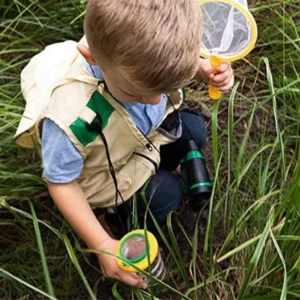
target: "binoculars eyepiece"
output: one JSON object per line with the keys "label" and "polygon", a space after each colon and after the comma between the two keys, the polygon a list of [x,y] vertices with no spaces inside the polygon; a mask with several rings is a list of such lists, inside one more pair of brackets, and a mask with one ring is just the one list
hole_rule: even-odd
{"label": "binoculars eyepiece", "polygon": [[198,211],[204,207],[210,198],[212,191],[212,185],[210,181],[209,175],[203,154],[198,147],[194,140],[190,140],[188,143],[188,151],[185,157],[180,161],[183,179],[184,179],[184,189],[188,194],[189,202],[190,206],[193,211]]}

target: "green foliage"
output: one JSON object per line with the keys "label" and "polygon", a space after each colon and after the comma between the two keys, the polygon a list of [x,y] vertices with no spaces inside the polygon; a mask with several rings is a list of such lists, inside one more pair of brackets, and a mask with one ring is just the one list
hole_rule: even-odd
{"label": "green foliage", "polygon": [[[248,2],[258,24],[259,37],[256,49],[245,59],[234,64],[237,85],[230,95],[224,95],[222,101],[213,104],[207,97],[206,88],[201,91],[189,89],[187,98],[201,110],[211,112],[208,129],[210,133],[206,155],[214,183],[214,193],[208,213],[193,214],[186,207],[178,214],[170,214],[167,221],[167,230],[158,227],[160,243],[164,250],[164,260],[169,273],[164,283],[158,282],[150,291],[141,291],[108,281],[104,282],[96,260],[84,247],[53,205],[46,192],[45,184],[41,177],[41,164],[38,153],[19,148],[12,139],[23,111],[24,103],[20,90],[20,72],[32,56],[51,43],[68,39],[79,40],[82,34],[82,23],[86,1],[72,0],[62,1],[0,0],[0,237],[0,299],[26,298],[77,299],[97,298],[102,299],[131,297],[135,299],[175,298],[212,299],[300,299],[300,224],[299,220],[300,198],[300,144],[299,140],[300,116],[300,4],[297,0],[253,0]],[[146,218],[153,218],[150,211]]]}

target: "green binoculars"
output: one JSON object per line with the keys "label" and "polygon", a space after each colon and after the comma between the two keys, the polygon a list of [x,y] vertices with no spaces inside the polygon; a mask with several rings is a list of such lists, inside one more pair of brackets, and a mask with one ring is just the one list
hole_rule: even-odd
{"label": "green binoculars", "polygon": [[200,150],[193,139],[188,142],[188,151],[185,157],[180,161],[181,165],[182,174],[184,182],[184,191],[188,193],[189,202],[190,206],[193,211],[198,211],[204,207],[210,199],[212,191],[212,186],[206,164],[203,154]]}

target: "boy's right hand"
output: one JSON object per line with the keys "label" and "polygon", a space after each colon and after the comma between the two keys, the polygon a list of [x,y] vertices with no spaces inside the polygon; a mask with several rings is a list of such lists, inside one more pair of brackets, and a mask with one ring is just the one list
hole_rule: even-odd
{"label": "boy's right hand", "polygon": [[[143,289],[147,289],[147,286],[140,276],[134,273],[127,272],[119,267],[117,263],[116,258],[107,254],[98,254],[98,258],[102,273],[107,278],[119,280],[131,286]],[[109,238],[99,245],[96,249],[114,254],[115,254],[118,245],[118,241],[113,239]]]}
{"label": "boy's right hand", "polygon": [[[73,181],[72,183],[60,184],[48,182],[48,187],[51,195],[60,211],[85,242],[90,249],[101,250],[110,253],[115,254],[118,245],[118,241],[111,238],[101,225],[92,210],[77,181]],[[124,271],[118,265],[115,257],[107,254],[102,254],[98,253],[98,258],[102,271],[105,277],[117,279],[129,285],[144,289],[148,287],[138,275]]]}

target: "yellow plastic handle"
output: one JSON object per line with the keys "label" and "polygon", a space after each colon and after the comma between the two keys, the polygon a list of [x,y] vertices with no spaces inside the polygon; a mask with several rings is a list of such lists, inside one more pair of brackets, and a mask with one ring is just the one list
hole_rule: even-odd
{"label": "yellow plastic handle", "polygon": [[[209,85],[209,97],[213,100],[219,100],[222,94],[222,92],[218,90],[218,88],[211,85]],[[212,55],[211,57],[210,55],[210,61],[214,69],[221,65],[221,64],[223,61],[217,56]]]}

